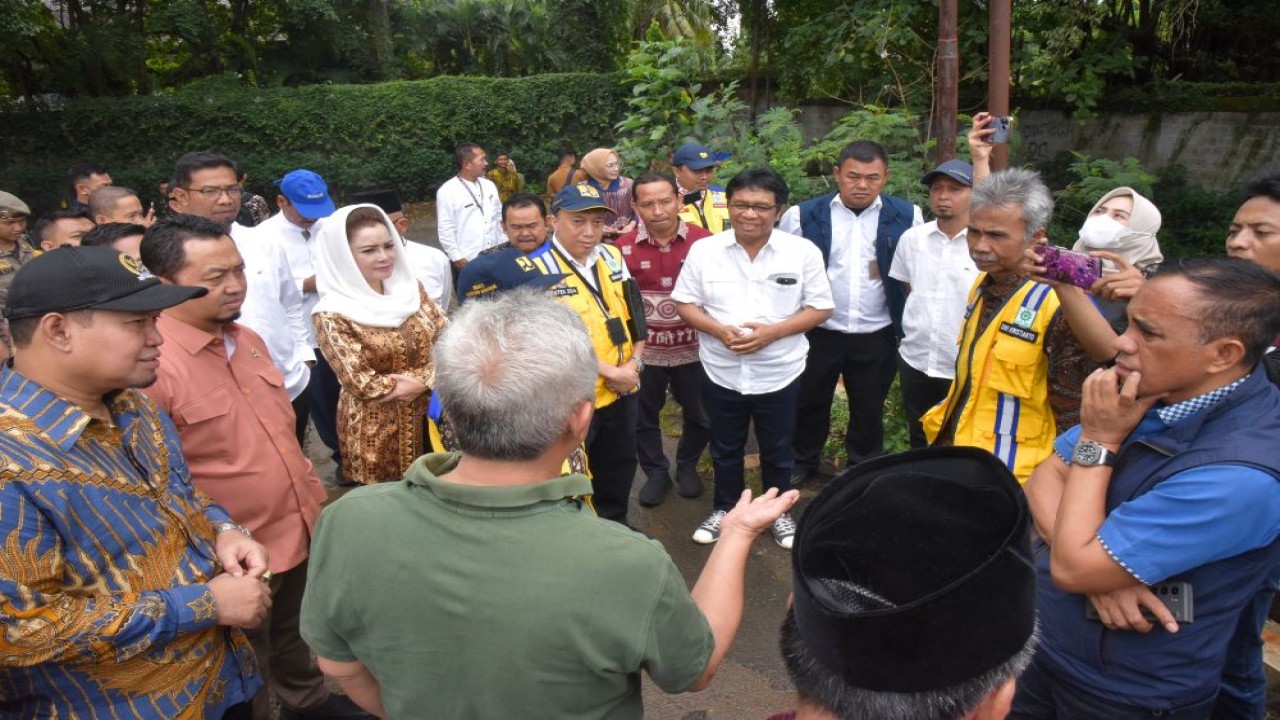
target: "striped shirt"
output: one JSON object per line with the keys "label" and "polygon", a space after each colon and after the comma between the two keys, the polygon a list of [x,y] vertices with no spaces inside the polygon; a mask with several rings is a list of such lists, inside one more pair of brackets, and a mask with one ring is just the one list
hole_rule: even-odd
{"label": "striped shirt", "polygon": [[249,700],[261,684],[251,648],[240,630],[216,626],[216,606],[206,583],[218,573],[212,523],[231,520],[226,512],[193,487],[173,422],[136,391],[124,390],[108,399],[112,424],[97,420],[7,366],[0,372],[0,586],[0,715],[29,717],[132,718],[218,718],[228,706]]}

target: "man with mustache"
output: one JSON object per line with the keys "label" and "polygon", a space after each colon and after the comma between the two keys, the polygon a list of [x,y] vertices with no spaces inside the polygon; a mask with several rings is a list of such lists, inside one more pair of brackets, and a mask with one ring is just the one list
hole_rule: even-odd
{"label": "man with mustache", "polygon": [[981,272],[971,291],[960,338],[956,375],[945,401],[933,407],[921,420],[931,444],[981,447],[995,454],[1024,483],[1038,464],[1051,454],[1054,437],[1078,423],[1081,387],[1085,376],[1095,367],[1070,327],[1050,286],[1020,273],[1024,249],[1044,239],[1054,200],[1037,173],[1019,168],[993,174],[971,192],[967,240],[971,257]]}

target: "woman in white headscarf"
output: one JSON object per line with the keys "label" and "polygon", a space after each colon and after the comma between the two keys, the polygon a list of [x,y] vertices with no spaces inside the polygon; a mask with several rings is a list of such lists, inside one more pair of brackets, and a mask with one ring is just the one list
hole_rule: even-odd
{"label": "woman in white headscarf", "polygon": [[[1153,203],[1130,187],[1119,187],[1107,193],[1094,205],[1081,229],[1073,250],[1080,252],[1103,251],[1117,255],[1139,270],[1161,262],[1163,258],[1156,236],[1161,226],[1161,214]],[[1116,263],[1103,257],[1103,275],[1111,274],[1117,271]]]}
{"label": "woman in white headscarf", "polygon": [[311,316],[319,346],[340,381],[337,423],[344,475],[363,484],[399,479],[414,459],[424,452],[424,414],[435,377],[431,349],[447,320],[414,278],[392,223],[382,210],[370,204],[342,207],[320,224],[316,248],[317,288],[320,298]]}

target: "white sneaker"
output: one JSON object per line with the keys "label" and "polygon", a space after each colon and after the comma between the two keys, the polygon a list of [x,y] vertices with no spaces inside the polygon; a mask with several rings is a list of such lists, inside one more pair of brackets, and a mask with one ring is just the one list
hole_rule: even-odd
{"label": "white sneaker", "polygon": [[791,550],[793,545],[793,541],[796,530],[796,524],[789,513],[784,513],[775,521],[771,527],[771,531],[773,538],[778,545],[787,550]]}
{"label": "white sneaker", "polygon": [[727,515],[727,511],[721,510],[716,510],[708,518],[701,523],[695,531],[692,537],[693,541],[700,544],[708,544],[716,542],[719,538],[723,519]]}

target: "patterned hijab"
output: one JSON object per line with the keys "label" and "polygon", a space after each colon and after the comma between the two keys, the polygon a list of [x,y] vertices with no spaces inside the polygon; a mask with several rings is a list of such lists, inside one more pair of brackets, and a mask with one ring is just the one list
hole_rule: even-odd
{"label": "patterned hijab", "polygon": [[384,212],[375,205],[361,204],[342,207],[319,223],[318,241],[315,247],[316,281],[319,299],[312,313],[330,312],[342,315],[361,325],[388,328],[398,327],[421,307],[418,283],[412,273],[401,243],[393,243],[396,259],[392,275],[383,282],[383,293],[374,292],[355,263],[346,232],[347,217],[357,208],[373,208],[380,214],[392,238],[399,238],[396,229]]}

